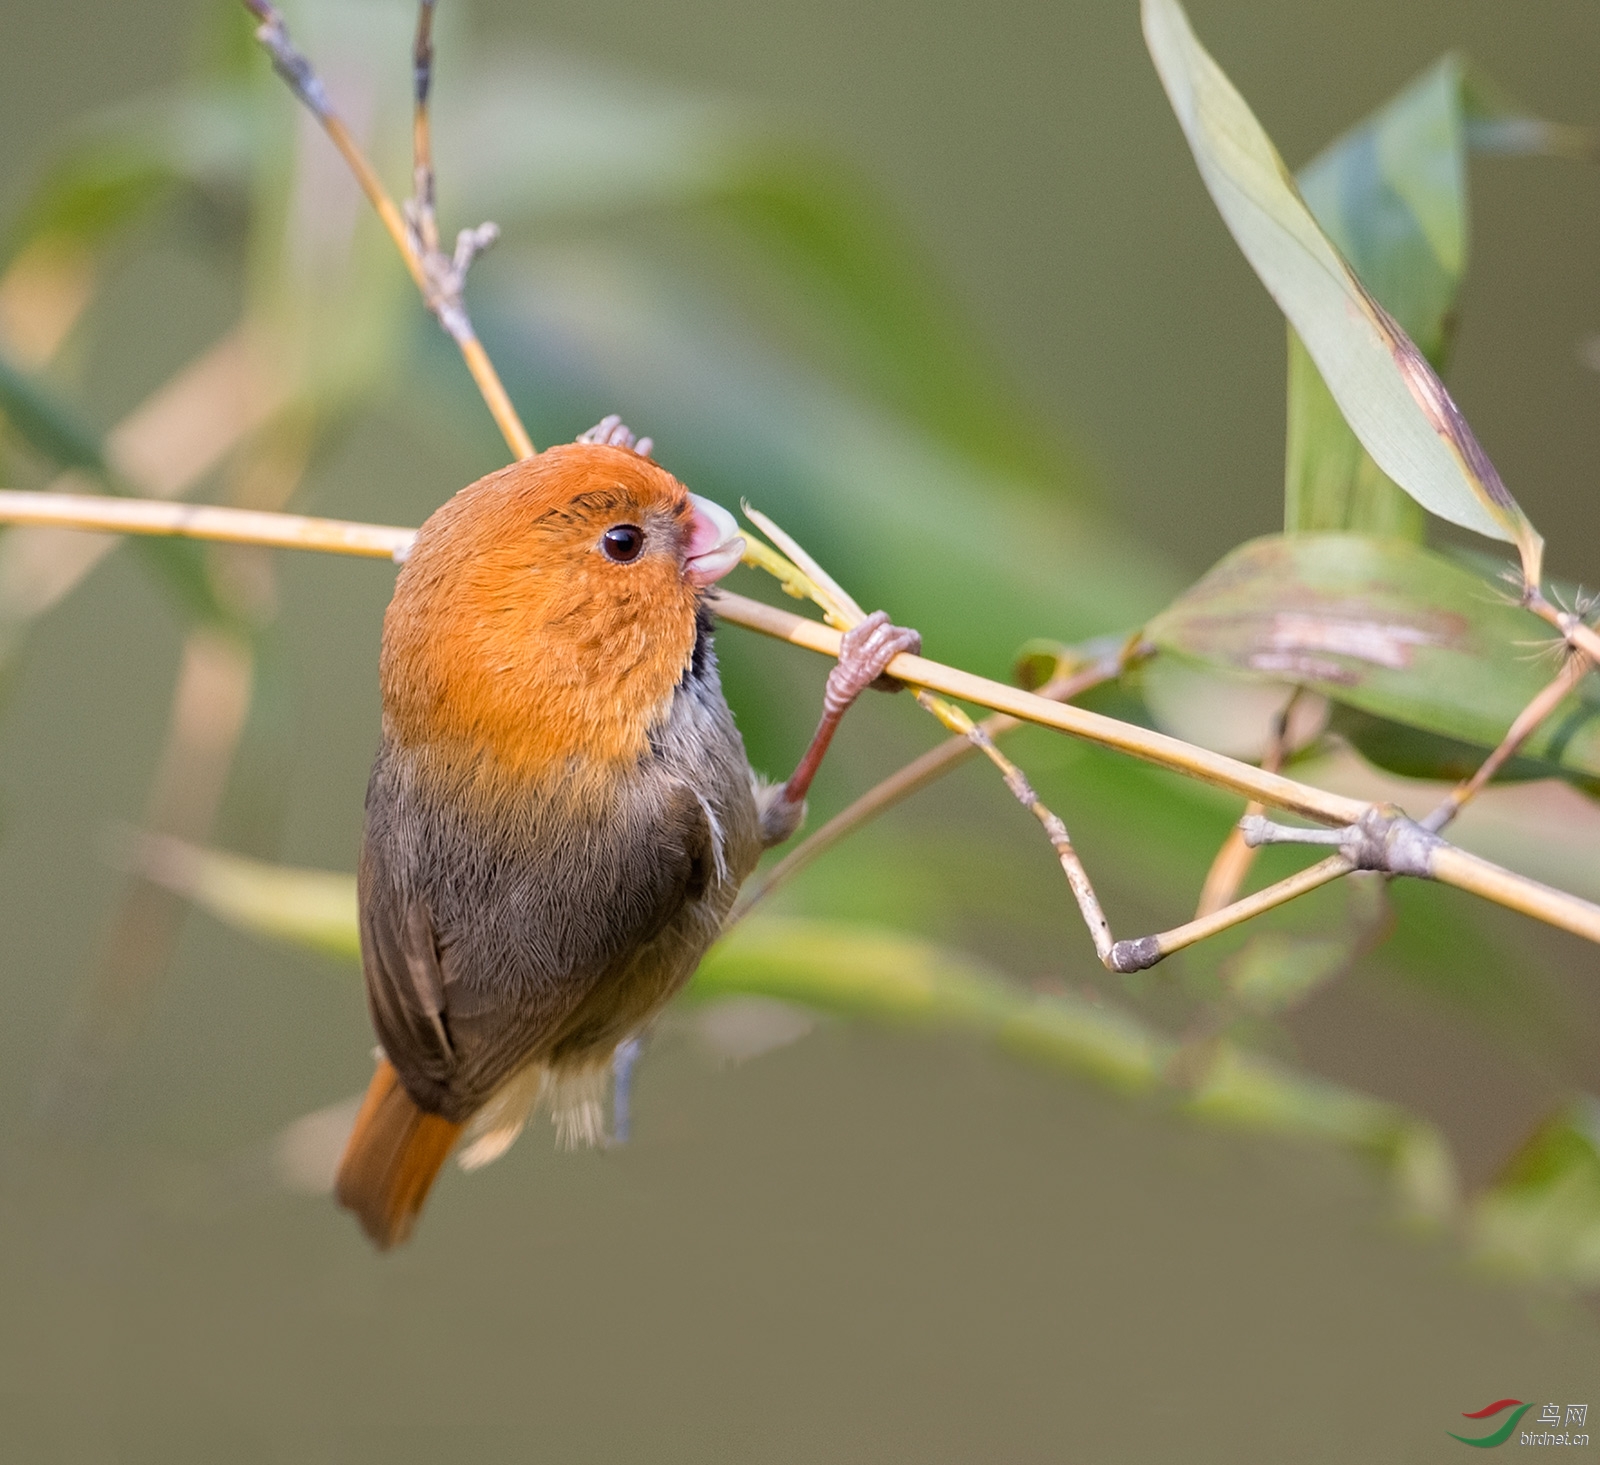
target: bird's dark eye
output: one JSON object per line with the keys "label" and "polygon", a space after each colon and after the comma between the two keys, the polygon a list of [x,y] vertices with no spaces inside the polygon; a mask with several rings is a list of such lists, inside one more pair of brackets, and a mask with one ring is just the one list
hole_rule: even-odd
{"label": "bird's dark eye", "polygon": [[619,563],[626,563],[635,560],[643,550],[645,539],[644,531],[640,527],[630,524],[621,524],[608,529],[602,537],[602,547],[608,558]]}

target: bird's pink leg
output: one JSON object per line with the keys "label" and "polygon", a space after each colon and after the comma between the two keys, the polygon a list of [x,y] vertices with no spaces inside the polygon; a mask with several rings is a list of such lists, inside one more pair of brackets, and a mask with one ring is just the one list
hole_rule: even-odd
{"label": "bird's pink leg", "polygon": [[[921,635],[916,630],[891,625],[887,613],[879,610],[843,635],[838,663],[830,672],[826,686],[821,720],[810,744],[786,784],[774,791],[762,814],[763,832],[769,845],[780,842],[794,832],[803,817],[805,797],[843,715],[865,689],[880,682],[889,663],[902,652],[915,654],[921,650]],[[888,681],[883,690],[898,690],[898,685]]]}

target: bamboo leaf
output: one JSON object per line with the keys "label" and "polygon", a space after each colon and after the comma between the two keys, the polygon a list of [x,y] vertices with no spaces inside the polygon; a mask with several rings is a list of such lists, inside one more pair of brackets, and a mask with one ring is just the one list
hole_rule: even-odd
{"label": "bamboo leaf", "polygon": [[1146,41],[1207,187],[1239,246],[1302,340],[1350,426],[1380,468],[1430,512],[1486,536],[1517,544],[1527,582],[1539,582],[1543,542],[1513,499],[1434,371],[1406,333],[1368,292],[1310,213],[1274,147],[1238,92],[1195,37],[1178,0],[1142,0]]}
{"label": "bamboo leaf", "polygon": [[[1552,643],[1544,623],[1509,600],[1502,590],[1442,556],[1403,541],[1345,534],[1305,534],[1257,539],[1234,551],[1147,627],[1148,638],[1165,650],[1240,674],[1301,685],[1363,712],[1487,748],[1495,745],[1527,702],[1554,677],[1558,663],[1529,653]],[[1600,690],[1591,676],[1530,739],[1524,754],[1573,773],[1600,775]]]}
{"label": "bamboo leaf", "polygon": [[[996,467],[951,450],[947,442],[776,352],[727,311],[727,301],[681,277],[601,247],[581,254],[528,252],[517,257],[514,273],[483,282],[482,332],[515,400],[531,404],[536,441],[567,436],[610,404],[626,403],[636,428],[653,430],[661,460],[698,490],[724,503],[753,500],[810,550],[862,605],[890,607],[948,659],[1004,676],[1011,670],[996,648],[1017,644],[1042,626],[1074,638],[1140,622],[1170,593],[1165,571],[1098,516],[1060,494],[1043,495]],[[431,359],[460,379],[443,347]]]}
{"label": "bamboo leaf", "polygon": [[795,141],[748,108],[532,54],[476,68],[470,89],[440,96],[437,129],[441,179],[467,215],[493,217],[512,234],[519,228],[572,218],[598,223],[645,214],[687,220],[696,227],[704,253],[741,241],[766,274],[782,280],[783,299],[821,317],[831,344],[866,384],[953,447],[1027,477],[1062,478],[1060,450],[1041,433],[974,332],[962,325],[962,311],[917,241],[847,159]]}
{"label": "bamboo leaf", "polygon": [[0,409],[8,425],[34,449],[61,468],[81,468],[104,479],[110,474],[99,436],[39,378],[19,368],[0,351]]}
{"label": "bamboo leaf", "polygon": [[1222,976],[1228,990],[1245,1010],[1259,1014],[1275,1013],[1298,1006],[1316,990],[1345,970],[1353,959],[1353,942],[1345,936],[1309,937],[1274,931],[1254,936],[1222,967]]}
{"label": "bamboo leaf", "polygon": [[[1461,57],[1448,54],[1382,107],[1329,146],[1296,176],[1304,203],[1363,283],[1441,374],[1445,370],[1467,253],[1468,153],[1593,155],[1593,135],[1526,115]],[[1290,530],[1354,530],[1421,540],[1424,526],[1418,507],[1383,473],[1354,437],[1296,332],[1290,327],[1285,529]]]}
{"label": "bamboo leaf", "polygon": [[[1177,1044],[1124,1010],[1076,997],[1030,993],[974,959],[899,932],[851,923],[757,918],[744,923],[710,952],[685,993],[691,1000],[757,996],[856,1016],[973,1031],[1025,1056],[1073,1071],[1121,1092],[1150,1092],[1162,1087]],[[1292,1071],[1224,1043],[1204,1084],[1182,1101],[1188,1113],[1216,1122],[1342,1144],[1389,1166],[1412,1205],[1418,1203],[1415,1160],[1420,1148],[1434,1155],[1434,1175],[1438,1170],[1437,1139],[1430,1128],[1389,1103]],[[186,897],[226,924],[249,934],[353,960],[359,951],[354,878],[330,872],[283,868],[162,837],[138,836],[133,845],[133,861],[148,877]]]}
{"label": "bamboo leaf", "polygon": [[1515,1271],[1588,1287],[1600,1284],[1600,1100],[1584,1094],[1535,1132],[1512,1159],[1494,1185],[1476,1200],[1471,1225],[1480,1253],[1491,1262]]}
{"label": "bamboo leaf", "polygon": [[352,961],[359,959],[360,948],[355,876],[319,870],[281,866],[218,850],[202,848],[170,837],[138,832],[128,838],[126,859],[143,876],[183,897],[228,926],[256,936]]}
{"label": "bamboo leaf", "polygon": [[79,131],[39,174],[5,234],[3,254],[8,259],[37,240],[48,239],[59,246],[100,249],[178,189],[242,191],[260,160],[253,153],[260,141],[249,97],[243,88],[183,87],[157,92],[107,112]]}

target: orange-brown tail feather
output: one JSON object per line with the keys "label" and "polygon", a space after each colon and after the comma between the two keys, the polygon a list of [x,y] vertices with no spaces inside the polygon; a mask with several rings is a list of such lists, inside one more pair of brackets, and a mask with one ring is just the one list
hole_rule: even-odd
{"label": "orange-brown tail feather", "polygon": [[361,1106],[337,1173],[336,1195],[340,1204],[355,1213],[368,1235],[380,1249],[388,1249],[408,1237],[438,1173],[464,1126],[420,1109],[401,1083],[393,1065],[381,1059]]}

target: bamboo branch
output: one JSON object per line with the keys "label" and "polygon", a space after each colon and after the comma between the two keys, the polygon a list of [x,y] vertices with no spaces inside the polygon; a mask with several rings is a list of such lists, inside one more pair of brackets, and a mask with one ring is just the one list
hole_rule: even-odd
{"label": "bamboo branch", "polygon": [[154,536],[167,536],[278,548],[291,548],[402,561],[416,534],[410,529],[191,503],[50,492],[0,491],[0,522]]}
{"label": "bamboo branch", "polygon": [[1146,969],[1169,955],[1299,897],[1350,872],[1356,867],[1340,853],[1231,904],[1163,933],[1115,943],[1107,965],[1113,970],[1125,973]]}
{"label": "bamboo branch", "polygon": [[[1435,879],[1600,943],[1600,907],[1460,851],[1389,808],[1338,795],[1083,708],[1061,703],[918,656],[902,654],[888,665],[888,676],[1073,736],[1337,828],[1322,843],[1349,842],[1354,831],[1369,831],[1374,818],[1390,821],[1379,833],[1403,825],[1432,846],[1426,869],[1356,861],[1356,866]],[[403,528],[207,506],[84,495],[0,491],[0,521],[118,532],[165,535],[403,560],[416,532]],[[841,634],[826,625],[727,591],[718,591],[710,601],[722,620],[836,658]],[[1318,836],[1322,831],[1300,830],[1294,836]]]}
{"label": "bamboo branch", "polygon": [[917,701],[952,731],[964,736],[996,766],[1016,800],[1039,821],[1055,851],[1100,961],[1110,967],[1113,944],[1110,928],[1086,870],[1071,841],[1064,822],[1040,800],[1022,769],[1001,753],[987,733],[962,710],[924,690],[917,693]]}
{"label": "bamboo branch", "polygon": [[1557,629],[1569,645],[1582,652],[1593,665],[1600,666],[1600,635],[1587,623],[1582,615],[1561,609],[1551,604],[1536,586],[1524,590],[1524,602],[1527,607]]}
{"label": "bamboo branch", "polygon": [[[1233,902],[1254,861],[1254,850],[1244,839],[1241,825],[1236,824],[1225,839],[1208,871],[1196,909],[1197,920],[1221,911]],[[1287,748],[1290,719],[1299,696],[1298,687],[1291,695],[1275,720],[1273,733],[1260,765],[1267,772],[1276,773],[1280,770]],[[1243,818],[1248,819],[1266,812],[1260,802],[1252,801],[1246,808]]]}
{"label": "bamboo branch", "polygon": [[[902,654],[890,663],[887,674],[900,681],[1018,717],[1130,755],[1284,810],[1332,825],[1354,824],[1368,808],[1367,803],[1312,787],[1166,735],[1076,706],[1052,703],[1035,694],[917,656]],[[719,591],[711,602],[722,619],[783,641],[836,658],[841,634],[825,625],[728,591]]]}
{"label": "bamboo branch", "polygon": [[1591,667],[1582,654],[1568,654],[1566,663],[1557,677],[1538,694],[1517,717],[1499,745],[1470,778],[1457,786],[1421,823],[1423,828],[1436,833],[1446,827],[1469,801],[1479,793],[1516,753],[1537,728],[1578,685]]}
{"label": "bamboo branch", "polygon": [[1600,907],[1505,869],[1443,841],[1433,852],[1428,877],[1600,944]]}
{"label": "bamboo branch", "polygon": [[[918,757],[858,798],[770,868],[763,878],[748,886],[726,924],[730,927],[848,835],[976,755],[979,749],[968,736],[958,734]],[[1070,674],[1057,676],[1038,688],[1035,694],[1050,701],[1069,701],[1088,690],[1120,675],[1125,666],[1127,647],[1116,655],[1099,659]],[[990,739],[997,739],[1023,725],[1018,718],[996,713],[978,725]]]}
{"label": "bamboo branch", "polygon": [[[466,275],[472,261],[498,237],[498,227],[490,223],[460,232],[452,256],[438,249],[436,226],[430,244],[418,236],[418,230],[392,198],[337,111],[308,58],[293,44],[280,11],[268,0],[242,0],[259,22],[255,36],[267,51],[278,74],[315,117],[348,166],[391,237],[426,304],[456,344],[484,400],[515,458],[531,457],[536,451],[491,361],[475,333],[461,297]],[[431,0],[423,0],[417,54],[428,56],[427,74],[418,76],[420,127],[423,142],[427,141],[426,102],[427,81],[431,76]],[[429,185],[428,211],[431,219],[432,153],[426,151]]]}
{"label": "bamboo branch", "polygon": [[[901,654],[887,668],[895,679],[1057,730],[1188,775],[1275,808],[1340,827],[1356,823],[1369,807],[1364,802],[1318,789],[1147,729],[1078,707],[1055,703],[1037,695],[917,656]],[[21,491],[0,491],[0,521],[148,535],[163,535],[403,560],[415,536],[414,529],[184,503]],[[836,659],[842,633],[824,624],[728,591],[718,590],[710,600],[719,617],[732,623]]]}

